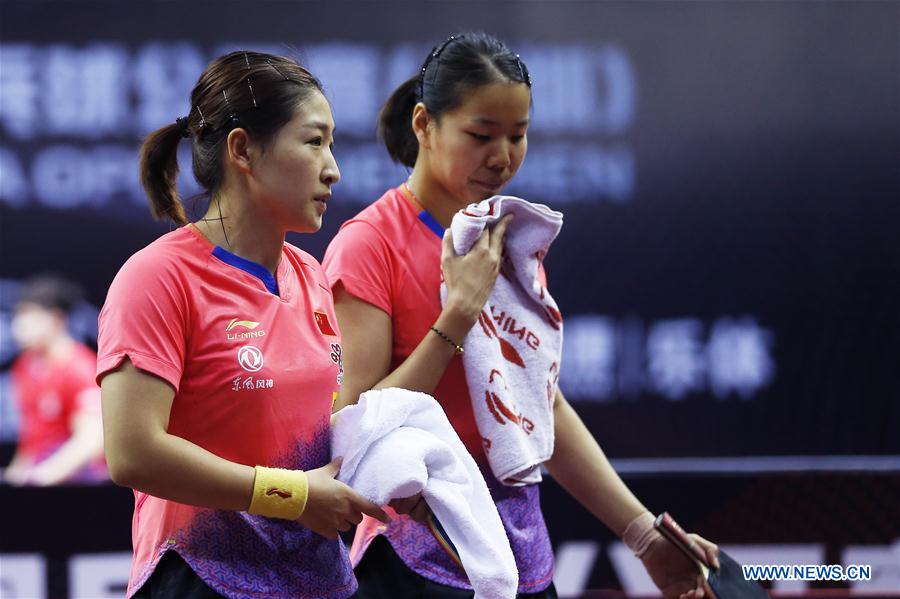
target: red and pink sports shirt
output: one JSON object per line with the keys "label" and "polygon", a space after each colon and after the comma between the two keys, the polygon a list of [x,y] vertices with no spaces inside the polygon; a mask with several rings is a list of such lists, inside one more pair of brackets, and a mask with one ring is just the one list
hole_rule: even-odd
{"label": "red and pink sports shirt", "polygon": [[[275,276],[262,267],[212,244],[191,225],[169,232],[130,258],[116,276],[100,316],[97,379],[118,368],[126,357],[139,369],[165,380],[175,391],[168,431],[228,460],[243,464],[308,470],[323,466],[330,461],[330,412],[342,378],[341,348],[331,292],[320,263],[304,252],[286,242]],[[129,597],[147,580],[164,552],[175,550],[208,585],[221,594],[254,597],[296,596],[345,598],[354,592],[356,586],[342,542],[329,541],[294,522],[271,519],[242,512],[207,509],[181,504],[136,491],[133,524],[134,560],[128,589]]]}
{"label": "red and pink sports shirt", "polygon": [[[390,316],[392,328],[391,370],[400,365],[426,336],[441,312],[440,291],[441,274],[440,265],[443,228],[402,186],[387,191],[381,198],[344,224],[327,249],[323,264],[332,287],[341,284],[349,294],[380,309]],[[447,367],[433,394],[444,410],[458,435],[481,468],[506,530],[519,570],[519,593],[532,593],[544,590],[553,580],[553,553],[540,505],[538,486],[505,487],[494,478],[488,466],[473,413],[461,357],[455,356]],[[429,580],[459,588],[471,588],[464,571],[427,527],[405,516],[396,516],[388,526],[366,516],[357,529],[351,552],[353,563],[358,563],[369,544],[379,534],[383,534],[408,567]]]}

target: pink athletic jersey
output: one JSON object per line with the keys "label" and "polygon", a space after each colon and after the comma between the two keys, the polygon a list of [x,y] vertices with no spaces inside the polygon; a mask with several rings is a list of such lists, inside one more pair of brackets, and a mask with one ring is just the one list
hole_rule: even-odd
{"label": "pink athletic jersey", "polygon": [[[275,278],[263,267],[214,246],[191,225],[166,234],[130,258],[116,276],[100,316],[97,379],[118,368],[126,356],[139,369],[164,379],[176,391],[167,430],[225,459],[243,464],[309,470],[323,466],[330,461],[330,412],[342,375],[341,349],[331,292],[320,264],[308,254],[285,242]],[[166,550],[175,550],[211,588],[229,597],[348,597],[357,587],[342,541],[329,541],[294,522],[251,515],[245,512],[207,509],[177,503],[136,491],[133,527],[134,558],[127,596],[141,588]]]}
{"label": "pink athletic jersey", "polygon": [[[392,369],[401,364],[420,343],[440,314],[440,259],[443,229],[401,186],[386,192],[380,199],[344,224],[327,249],[323,264],[332,287],[341,283],[350,294],[379,308],[392,317]],[[548,533],[541,511],[538,486],[505,487],[493,476],[487,463],[473,413],[461,357],[452,359],[433,393],[460,437],[481,468],[506,530],[519,568],[519,593],[532,593],[546,589],[553,580],[553,555]],[[352,563],[357,564],[371,541],[382,533],[409,568],[426,578],[445,585],[471,589],[466,574],[427,527],[406,516],[397,516],[388,526],[367,516],[357,528],[351,552]]]}

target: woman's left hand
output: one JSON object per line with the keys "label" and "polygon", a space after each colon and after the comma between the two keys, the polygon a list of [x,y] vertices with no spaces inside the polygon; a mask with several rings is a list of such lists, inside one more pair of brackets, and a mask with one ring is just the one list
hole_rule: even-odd
{"label": "woman's left hand", "polygon": [[[702,598],[713,599],[714,595],[696,565],[683,554],[681,550],[663,536],[653,541],[645,554],[641,558],[644,565],[654,582],[662,592],[666,599],[698,599]],[[712,564],[713,569],[718,569],[718,564],[719,547],[694,533],[688,536],[705,551],[708,563]]]}

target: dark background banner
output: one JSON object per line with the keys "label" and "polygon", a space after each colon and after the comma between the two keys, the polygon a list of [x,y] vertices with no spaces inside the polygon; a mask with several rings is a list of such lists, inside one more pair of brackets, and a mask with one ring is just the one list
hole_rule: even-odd
{"label": "dark background banner", "polygon": [[[842,563],[851,556],[900,556],[900,240],[900,2],[180,2],[175,1],[0,2],[0,440],[7,456],[16,437],[16,417],[6,371],[18,352],[8,334],[10,310],[23,277],[52,270],[84,284],[89,300],[73,317],[73,329],[90,343],[95,340],[97,311],[112,279],[126,258],[170,228],[151,219],[137,179],[137,150],[142,136],[188,112],[188,92],[207,61],[228,50],[246,48],[289,54],[310,67],[326,85],[338,127],[336,153],[342,172],[321,233],[289,239],[320,258],[339,225],[407,176],[406,170],[391,164],[375,137],[376,111],[397,84],[417,71],[431,45],[462,29],[480,29],[496,34],[522,55],[534,78],[534,107],[527,161],[508,192],[565,212],[565,224],[546,261],[551,290],[566,318],[561,387],[638,495],[655,511],[670,509],[683,525],[721,543],[785,548],[815,545],[822,563]],[[128,551],[129,491],[113,488],[3,489],[2,553],[37,552],[47,557],[50,595],[65,595],[78,585],[70,574],[75,552]],[[567,588],[630,587],[626,566],[616,565],[612,536],[550,481],[545,484],[544,507]],[[181,191],[194,195],[187,144],[183,144]],[[881,585],[900,581],[900,569],[887,566]],[[574,563],[588,568],[583,578],[571,574]]]}
{"label": "dark background banner", "polygon": [[[187,93],[206,61],[229,48],[249,47],[291,54],[309,65],[327,85],[338,126],[337,156],[343,171],[321,233],[291,239],[319,257],[339,225],[406,175],[390,162],[374,138],[374,115],[393,87],[416,70],[431,44],[460,29],[479,28],[495,33],[521,53],[533,72],[535,101],[529,155],[510,192],[564,211],[565,225],[547,260],[551,289],[568,319],[562,386],[611,454],[633,457],[877,454],[900,454],[900,313],[898,32],[897,3],[430,2],[328,3],[4,2],[0,136],[2,246],[0,276],[13,281],[38,271],[57,270],[85,283],[96,307],[122,261],[168,228],[151,221],[137,182],[136,149],[141,136],[187,112]],[[185,196],[197,191],[185,175]],[[6,360],[15,352],[5,336]]]}

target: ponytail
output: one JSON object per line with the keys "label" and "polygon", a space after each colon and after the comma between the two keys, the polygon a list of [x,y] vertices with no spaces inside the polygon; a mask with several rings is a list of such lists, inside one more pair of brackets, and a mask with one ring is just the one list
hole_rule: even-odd
{"label": "ponytail", "polygon": [[224,149],[229,132],[238,127],[245,129],[254,141],[265,147],[294,115],[298,105],[315,92],[323,93],[321,84],[309,71],[290,58],[247,50],[231,52],[212,61],[201,74],[191,93],[189,113],[172,124],[156,130],[145,139],[140,151],[140,179],[149,200],[151,211],[157,219],[165,218],[179,225],[187,224],[188,220],[176,187],[176,179],[178,174],[177,149],[182,137],[189,137],[192,144],[192,164],[194,177],[209,197],[214,197],[225,178]]}
{"label": "ponytail", "polygon": [[148,197],[151,211],[156,219],[167,218],[178,225],[186,225],[188,220],[176,188],[176,180],[179,170],[177,160],[177,147],[183,136],[183,128],[178,124],[174,123],[152,132],[142,144],[140,152],[140,166],[141,182]]}
{"label": "ponytail", "polygon": [[385,145],[391,158],[395,161],[412,168],[415,164],[419,148],[418,141],[412,128],[412,118],[413,110],[417,102],[417,94],[420,78],[417,74],[399,86],[387,100],[379,113],[378,128],[378,135]]}

